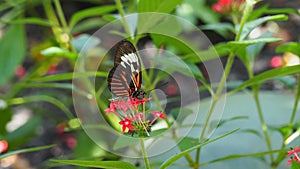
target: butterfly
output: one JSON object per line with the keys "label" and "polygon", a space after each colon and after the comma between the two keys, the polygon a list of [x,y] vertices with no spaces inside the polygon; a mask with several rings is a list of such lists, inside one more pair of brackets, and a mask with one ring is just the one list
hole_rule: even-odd
{"label": "butterfly", "polygon": [[115,97],[129,97],[141,99],[144,98],[145,91],[141,89],[142,80],[141,65],[140,60],[137,54],[137,52],[133,44],[126,40],[121,40],[115,47],[116,50],[114,56],[114,67],[110,71],[108,77],[108,87]]}

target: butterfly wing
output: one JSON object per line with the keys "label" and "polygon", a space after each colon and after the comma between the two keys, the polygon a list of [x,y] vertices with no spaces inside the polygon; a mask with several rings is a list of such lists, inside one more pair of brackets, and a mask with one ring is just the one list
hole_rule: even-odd
{"label": "butterfly wing", "polygon": [[114,61],[114,66],[110,72],[109,71],[108,80],[108,87],[111,92],[116,96],[119,97],[124,97],[131,96],[134,91],[139,91],[141,87],[142,77],[140,70],[140,62],[138,57],[136,53],[136,50],[132,43],[126,40],[123,40],[116,45],[116,49]]}

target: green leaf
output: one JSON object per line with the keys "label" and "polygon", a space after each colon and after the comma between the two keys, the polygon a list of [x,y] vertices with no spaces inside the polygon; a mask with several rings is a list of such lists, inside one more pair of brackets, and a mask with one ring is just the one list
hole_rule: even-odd
{"label": "green leaf", "polygon": [[257,75],[250,79],[246,81],[242,84],[236,88],[226,94],[231,94],[236,92],[246,87],[250,86],[254,84],[257,84],[275,77],[283,76],[288,75],[299,73],[300,73],[300,65],[295,65],[297,66],[291,66],[280,68],[272,69],[264,72],[258,75]]}
{"label": "green leaf", "polygon": [[52,160],[50,161],[54,162],[71,165],[86,167],[102,168],[109,169],[135,169],[135,167],[131,164],[126,162],[120,161],[95,161],[77,160]]}
{"label": "green leaf", "polygon": [[[239,40],[243,40],[246,39],[246,38],[253,29],[257,27],[263,23],[268,21],[281,20],[287,20],[288,18],[288,16],[281,14],[279,15],[269,16],[263,17],[253,21],[247,22],[244,27],[240,38]],[[239,26],[237,26],[236,29],[237,32],[239,30]]]}
{"label": "green leaf", "polygon": [[272,151],[268,151],[255,153],[243,154],[236,154],[230,155],[223,157],[219,158],[206,162],[202,163],[201,167],[202,166],[203,166],[214,163],[222,161],[235,159],[240,158],[253,157],[257,157],[264,156],[270,154],[272,154],[283,151],[281,150],[274,150]]}
{"label": "green leaf", "polygon": [[282,13],[292,14],[299,15],[299,11],[298,13],[297,9],[293,8],[276,8],[272,9],[268,9],[265,13],[268,14],[284,14]]}
{"label": "green leaf", "polygon": [[[7,12],[2,15],[1,16],[1,20],[7,21],[16,19],[17,17],[22,15],[23,10],[20,10],[20,7],[15,7],[13,8]],[[5,24],[1,24],[0,22],[0,28],[2,28],[7,25]]]}
{"label": "green leaf", "polygon": [[26,123],[22,126],[5,136],[4,138],[9,144],[9,148],[10,150],[18,147],[24,144],[34,136],[35,136],[38,128],[41,124],[42,122],[40,117],[35,117],[31,119]]}
{"label": "green leaf", "polygon": [[277,47],[276,50],[277,53],[282,53],[289,52],[294,54],[300,57],[300,43],[294,42],[289,42],[284,44],[283,44]]}
{"label": "green leaf", "polygon": [[227,43],[234,47],[240,47],[241,45],[243,46],[247,46],[259,43],[265,43],[278,42],[282,40],[281,38],[260,38],[256,39],[245,40],[239,41],[230,41]]}
{"label": "green leaf", "polygon": [[[0,113],[1,118],[0,119],[0,136],[3,135],[5,135],[7,133],[6,129],[6,125],[11,119],[12,115],[12,111],[10,107],[8,107],[4,109],[1,108]],[[1,100],[0,98],[1,103],[3,101],[4,103],[4,100]]]}
{"label": "green leaf", "polygon": [[23,61],[25,56],[26,47],[25,38],[25,33],[23,25],[17,24],[10,26],[3,36],[0,41],[0,49],[1,53],[0,62],[0,70],[1,74],[0,79],[0,86],[2,85],[6,82],[13,76],[16,69]]}
{"label": "green leaf", "polygon": [[[73,27],[72,31],[70,32],[73,34],[84,32],[88,32],[90,30],[95,29],[99,29],[97,28],[101,27],[107,23],[107,21],[102,18],[90,18],[86,19],[75,25],[77,26]],[[114,20],[116,19],[115,17]]]}
{"label": "green leaf", "polygon": [[51,148],[55,146],[56,145],[48,145],[46,146],[42,146],[29,148],[17,150],[8,152],[0,155],[0,160],[5,158],[11,156],[18,154],[26,153],[31,152],[38,151]]}
{"label": "green leaf", "polygon": [[26,18],[11,20],[8,21],[4,20],[0,20],[0,23],[18,24],[32,24],[44,26],[53,27],[57,27],[59,26],[55,24],[43,19],[34,17],[29,17],[31,18]]}
{"label": "green leaf", "polygon": [[[249,46],[248,45],[246,49],[248,57],[252,63],[253,63],[255,59],[261,51],[265,45],[267,43],[265,42],[260,42]],[[269,32],[267,32],[265,33],[259,37],[260,39],[263,38],[271,38],[273,35],[273,33]]]}
{"label": "green leaf", "polygon": [[185,137],[178,143],[178,147],[182,150],[185,150],[198,145],[202,143],[199,142],[199,139],[189,137]]}
{"label": "green leaf", "polygon": [[177,39],[176,39],[172,37],[161,35],[154,34],[150,34],[151,38],[156,46],[159,48],[162,45],[168,45],[166,46],[172,49],[170,50],[175,50],[175,54],[176,52],[181,53],[193,53],[193,52],[189,46],[189,44],[182,43],[182,42]]}
{"label": "green leaf", "polygon": [[246,133],[250,133],[255,135],[259,137],[259,138],[263,138],[262,134],[257,130],[251,129],[241,129],[240,132],[243,133],[241,132]]}
{"label": "green leaf", "polygon": [[223,119],[218,123],[218,127],[219,127],[225,124],[226,123],[237,120],[246,119],[248,119],[248,116],[235,116],[237,117],[233,117],[228,119]]}
{"label": "green leaf", "polygon": [[[261,51],[266,43],[267,42],[257,42],[257,39],[254,39],[255,43],[247,46],[245,48],[245,45],[239,46],[235,46],[232,48],[238,48],[238,50],[236,53],[246,66],[248,67],[252,65],[256,57]],[[272,39],[277,40],[273,38],[271,38],[273,34],[274,33],[268,32],[259,37],[258,40],[267,40],[271,41]]]}
{"label": "green leaf", "polygon": [[116,10],[116,6],[114,5],[106,5],[108,6],[95,7],[79,11],[72,15],[72,16],[70,20],[69,25],[70,29],[73,29],[74,25],[80,21],[81,20],[90,17],[95,16],[99,16],[105,14],[106,14],[115,10]]}
{"label": "green leaf", "polygon": [[227,43],[220,43],[216,45],[212,47],[211,47],[207,50],[196,52],[198,53],[191,52],[183,56],[182,59],[183,60],[193,63],[199,63],[203,62],[220,57],[229,55],[231,47],[232,46]]}
{"label": "green leaf", "polygon": [[300,169],[300,163],[295,160],[292,160],[292,164],[291,169]]}
{"label": "green leaf", "polygon": [[55,81],[59,81],[72,80],[72,79],[92,76],[107,77],[108,73],[106,72],[91,72],[77,73],[73,72],[75,73],[66,73],[53,75],[42,77],[34,78],[30,79],[31,81],[48,82]]}
{"label": "green leaf", "polygon": [[200,27],[201,30],[211,30],[216,32],[222,36],[226,38],[230,38],[229,37],[230,34],[227,32],[233,32],[234,34],[235,30],[232,24],[228,23],[217,23],[215,24],[209,24],[201,26]]}
{"label": "green leaf", "polygon": [[191,77],[195,76],[198,77],[202,77],[202,73],[200,71],[198,67],[197,67],[193,64],[186,62],[183,63],[179,60],[172,57],[156,57],[151,59],[155,61],[156,62],[158,62],[165,66],[166,67],[162,69],[167,69],[170,71],[175,71]]}
{"label": "green leaf", "polygon": [[[97,145],[102,144],[100,145],[106,148],[107,144],[106,142],[101,140],[97,141],[97,144],[84,132],[76,132],[76,139],[77,143],[75,148],[74,150],[74,154],[75,158],[85,158],[83,159],[95,158],[99,159],[99,157],[106,157],[107,159],[107,152],[99,146]],[[88,145],[90,146],[87,146]]]}
{"label": "green leaf", "polygon": [[[205,23],[210,24],[218,23],[219,21],[219,15],[210,8],[212,7],[207,6],[207,3],[203,0],[185,0],[183,5],[187,6],[188,4],[189,8],[188,6],[187,12],[192,12],[192,14],[201,20]],[[192,10],[188,9],[191,8],[192,8]]]}
{"label": "green leaf", "polygon": [[248,21],[251,21],[256,19],[260,17],[268,10],[269,6],[269,4],[266,4],[253,10],[250,14],[248,18]]}
{"label": "green leaf", "polygon": [[138,6],[138,11],[139,13],[146,12],[153,12],[168,13],[172,12],[176,7],[178,4],[182,3],[183,0],[163,0],[165,1],[157,0],[140,0]]}
{"label": "green leaf", "polygon": [[47,48],[41,51],[41,54],[45,56],[64,56],[69,58],[74,59],[77,55],[65,49],[58,47],[50,47],[48,48]]}
{"label": "green leaf", "polygon": [[[175,8],[178,4],[182,2],[182,0],[163,0],[165,1],[157,0],[140,0],[138,6],[138,10],[140,14],[138,15],[137,34],[144,34],[155,31],[163,31],[158,33],[160,34],[164,34],[162,33],[168,31],[173,31],[172,25],[173,26],[177,27],[178,23],[174,25],[172,23],[174,20],[174,18],[164,14],[162,13],[168,13],[175,9]],[[162,27],[167,24],[167,28]],[[143,13],[145,12],[153,12],[151,13]]]}
{"label": "green leaf", "polygon": [[56,106],[62,110],[69,119],[70,119],[74,118],[72,113],[64,104],[64,103],[57,99],[53,97],[46,95],[36,95],[32,96],[28,96],[20,98],[15,98],[8,101],[8,104],[14,105],[17,104],[21,104],[33,102],[38,102],[43,101],[48,102]]}
{"label": "green leaf", "polygon": [[237,129],[235,130],[234,130],[216,138],[205,142],[200,143],[197,145],[183,151],[173,156],[172,156],[167,160],[160,166],[160,169],[164,169],[171,165],[174,162],[184,156],[188,153],[192,152],[193,151],[206,145],[216,141],[233,133],[239,130]]}

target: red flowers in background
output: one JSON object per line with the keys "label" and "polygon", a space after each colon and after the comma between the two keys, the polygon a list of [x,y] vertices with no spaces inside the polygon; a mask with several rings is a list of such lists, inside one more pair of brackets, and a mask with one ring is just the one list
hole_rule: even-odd
{"label": "red flowers in background", "polygon": [[218,2],[213,4],[212,7],[212,9],[216,12],[223,14],[225,14],[233,12],[241,11],[243,10],[243,6],[244,0],[218,0]]}
{"label": "red flowers in background", "polygon": [[287,52],[282,55],[284,56],[275,56],[271,59],[270,64],[271,67],[274,68],[289,66],[299,65],[300,63],[300,61],[299,56],[296,55],[292,53]]}
{"label": "red flowers in background", "polygon": [[0,143],[0,154],[4,152],[8,149],[8,142],[5,140],[1,140]]}
{"label": "red flowers in background", "polygon": [[22,78],[26,73],[26,72],[25,68],[21,65],[17,67],[15,71],[15,75],[20,78]]}
{"label": "red flowers in background", "polygon": [[287,164],[284,165],[286,166],[288,166],[293,163],[291,162],[294,160],[299,163],[300,163],[300,159],[298,153],[300,153],[300,149],[297,145],[295,148],[296,149],[290,149],[292,150],[288,151],[287,157],[292,157],[288,160]]}
{"label": "red flowers in background", "polygon": [[[150,136],[151,129],[151,125],[159,118],[166,120],[165,115],[164,113],[160,112],[154,112],[146,113],[145,106],[146,108],[146,102],[150,100],[150,98],[137,99],[137,98],[128,97],[127,99],[120,99],[115,101],[111,101],[110,103],[110,107],[104,110],[107,114],[113,113],[118,116],[121,120],[119,123],[121,125],[122,131],[122,132],[126,132],[126,131],[130,134],[137,134],[140,136]],[[154,114],[154,118],[151,121],[147,119],[150,114]]]}
{"label": "red flowers in background", "polygon": [[283,60],[281,56],[275,56],[271,59],[270,64],[270,66],[273,68],[277,68],[282,66],[283,64]]}

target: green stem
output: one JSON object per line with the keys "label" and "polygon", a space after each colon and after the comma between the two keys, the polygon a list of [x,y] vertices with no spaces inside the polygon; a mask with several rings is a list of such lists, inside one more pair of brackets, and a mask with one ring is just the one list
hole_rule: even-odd
{"label": "green stem", "polygon": [[[296,76],[297,80],[297,91],[295,95],[295,99],[294,103],[291,117],[288,125],[290,130],[290,133],[292,133],[293,129],[293,122],[294,122],[298,107],[298,105],[300,97],[300,80],[299,76],[300,75]],[[275,161],[274,163],[273,161],[273,166],[276,167],[277,167],[280,162],[286,157],[286,151],[281,151],[283,152],[280,152]],[[291,135],[290,134],[286,136],[285,135],[284,141],[283,141],[281,146],[281,150],[285,150],[284,149],[289,142],[287,142],[287,138]]]}
{"label": "green stem", "polygon": [[298,79],[297,84],[298,82],[297,87],[297,92],[296,92],[294,105],[291,118],[290,119],[289,126],[292,128],[294,120],[295,120],[295,118],[297,111],[299,101],[300,97],[300,81],[299,74],[296,78]]}
{"label": "green stem", "polygon": [[150,163],[148,158],[145,146],[144,141],[141,137],[140,139],[140,144],[142,152],[143,157],[145,164],[146,169],[151,169]]}
{"label": "green stem", "polygon": [[[72,37],[70,29],[67,24],[62,8],[60,3],[59,0],[54,0],[54,4],[58,15],[58,17],[61,23],[63,31],[63,33],[67,33],[65,34],[67,35],[69,40],[68,41],[68,45],[73,53],[77,54],[77,52],[75,48],[72,43]],[[59,38],[61,38],[60,36],[62,35],[59,35]]]}
{"label": "green stem", "polygon": [[[221,97],[219,96],[221,96],[227,80],[229,74],[234,61],[235,55],[234,51],[231,51],[226,64],[225,69],[223,74],[218,88],[217,89],[216,94],[214,97],[211,105],[204,123],[200,136],[199,140],[203,140],[211,117],[214,109],[217,103]],[[244,26],[247,20],[249,15],[252,10],[254,5],[254,1],[250,0],[247,0],[246,6],[241,20],[239,29],[235,38],[235,41],[239,41],[241,37]],[[199,164],[201,151],[201,147],[196,150],[196,164]]]}
{"label": "green stem", "polygon": [[[259,86],[257,85],[253,86],[252,85],[253,95],[258,112],[260,121],[262,126],[262,130],[265,137],[265,140],[269,151],[272,151],[271,141],[268,134],[268,128],[263,116],[263,114],[261,106],[259,99]],[[270,154],[271,163],[272,162],[274,161],[274,157],[273,154]]]}
{"label": "green stem", "polygon": [[115,0],[116,6],[119,13],[120,14],[123,25],[126,32],[131,38],[133,35],[130,30],[129,26],[125,18],[125,13],[123,9],[123,6],[121,0]]}
{"label": "green stem", "polygon": [[56,8],[58,15],[59,19],[60,19],[62,27],[66,29],[67,28],[68,28],[66,20],[64,16],[64,14],[62,10],[61,4],[60,4],[59,0],[54,0],[54,4]]}

